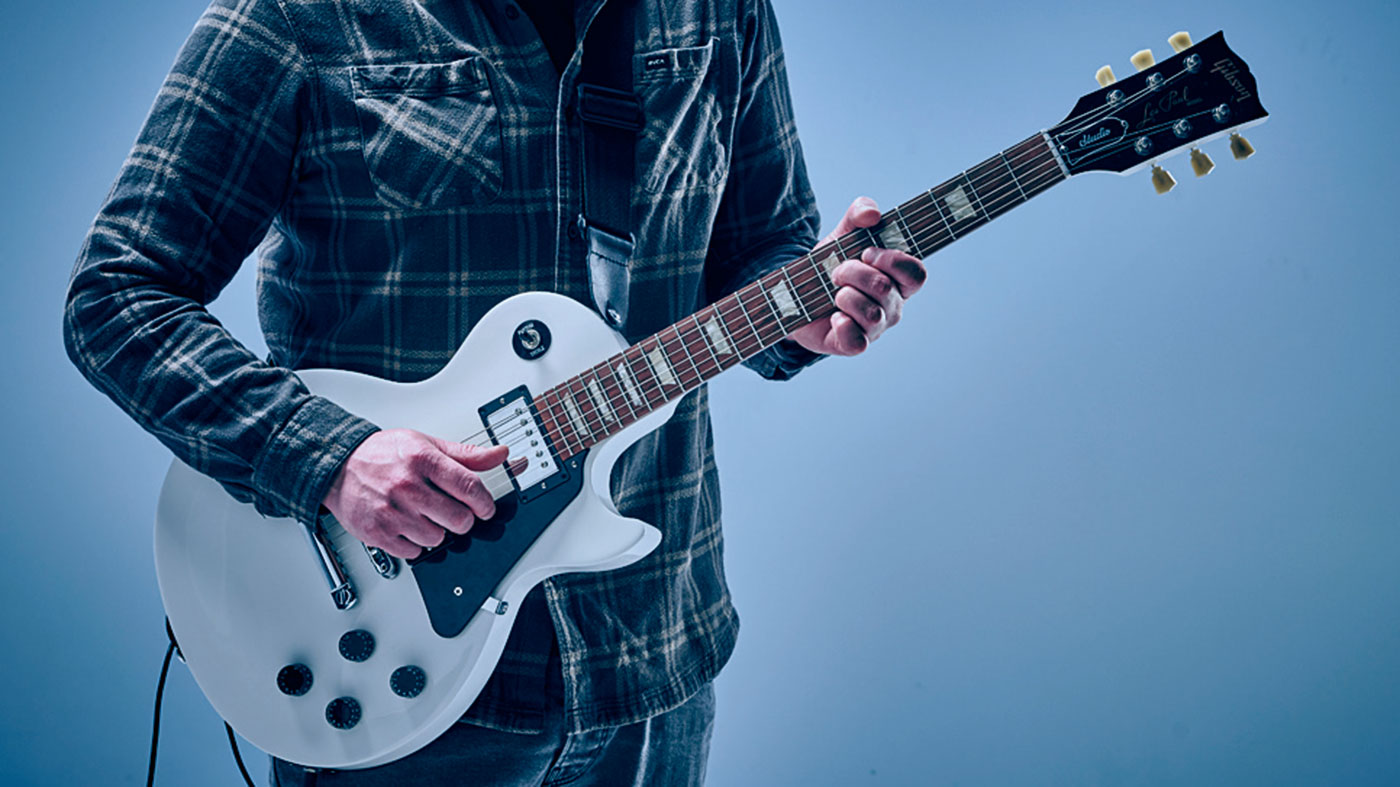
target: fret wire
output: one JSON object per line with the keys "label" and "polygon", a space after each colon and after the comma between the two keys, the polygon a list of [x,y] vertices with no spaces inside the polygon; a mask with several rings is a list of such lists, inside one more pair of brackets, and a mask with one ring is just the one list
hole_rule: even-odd
{"label": "fret wire", "polygon": [[1019,181],[1014,170],[1010,165],[1004,151],[999,154],[1003,164],[1012,178],[1012,182],[1017,188],[1021,195],[1023,203],[1029,199],[1026,194]]}
{"label": "fret wire", "polygon": [[[617,397],[627,408],[633,420],[625,423],[635,422],[637,417],[630,400],[626,395],[625,387],[614,366],[610,357],[603,365],[604,367],[617,383],[618,392]],[[604,385],[604,392],[613,410],[619,417],[619,422],[623,422],[621,412],[612,401],[613,395]]]}
{"label": "fret wire", "polygon": [[[817,272],[814,260],[808,255],[788,265],[789,280],[793,282],[809,324],[824,316],[824,311],[832,302],[822,283],[822,276]],[[805,268],[800,265],[804,262],[808,263]]]}
{"label": "fret wire", "polygon": [[909,230],[908,225],[903,216],[901,207],[897,205],[893,210],[896,225],[900,230],[905,242],[914,256],[922,258],[924,256],[918,252],[917,245],[914,241],[912,233]]}
{"label": "fret wire", "polygon": [[[822,265],[818,263],[814,256],[809,254],[798,262],[805,262],[807,266],[807,271],[821,288],[812,288],[812,293],[818,297],[818,312],[823,312],[829,305],[834,303],[835,293],[829,276]],[[816,318],[820,319],[821,314]]]}
{"label": "fret wire", "polygon": [[935,211],[942,220],[948,232],[953,240],[958,239],[958,234],[953,230],[943,205],[940,204],[940,201],[934,193],[933,188],[927,192],[933,205]]}
{"label": "fret wire", "polygon": [[[555,392],[552,388],[536,399],[536,410],[542,402],[545,406],[545,412],[549,413],[546,423],[546,436],[551,438],[552,442],[563,445],[556,445],[556,450],[562,454],[566,452],[572,453],[572,447],[569,443],[567,435],[564,431],[562,422],[560,422],[555,411],[555,404],[549,401]],[[557,435],[550,434],[551,428]]]}
{"label": "fret wire", "polygon": [[831,275],[826,269],[823,264],[819,262],[813,254],[809,254],[806,258],[807,262],[812,268],[817,278],[821,283],[824,291],[828,300],[834,303],[835,295],[834,283],[831,279]]}
{"label": "fret wire", "polygon": [[[626,415],[618,406],[614,399],[614,393],[605,381],[603,376],[599,374],[598,367],[594,367],[590,372],[597,386],[596,394],[601,396],[606,414],[610,414],[611,418],[607,421],[609,437],[614,434],[626,425]],[[591,395],[595,392],[590,390]]]}
{"label": "fret wire", "polygon": [[[628,367],[637,383],[649,408],[653,410],[667,401],[664,390],[651,367],[649,361],[642,364],[642,369],[638,369],[636,365],[638,361],[646,361],[645,349],[642,342],[624,351],[623,356],[626,360],[627,353],[635,350],[635,359],[627,359]],[[653,385],[651,387],[660,398],[659,402],[653,401],[652,394],[643,376],[643,372],[651,376]]]}
{"label": "fret wire", "polygon": [[785,266],[778,271],[782,274],[793,294],[793,298],[806,321],[804,324],[812,322],[812,318],[802,301],[801,292],[793,281],[789,273],[789,267]]}
{"label": "fret wire", "polygon": [[731,332],[727,324],[728,317],[724,313],[722,308],[723,300],[709,307],[712,315],[712,319],[719,325],[720,331],[723,334],[731,349],[731,353],[741,358],[743,357],[742,348]]}
{"label": "fret wire", "polygon": [[771,295],[771,291],[765,286],[761,285],[767,277],[765,276],[758,280],[760,292],[760,296],[765,300],[773,314],[780,332],[785,336],[787,332],[784,330],[784,326],[776,305],[773,301]]}
{"label": "fret wire", "polygon": [[698,318],[698,313],[694,313],[689,318],[694,325],[696,332],[715,364],[716,368],[716,374],[724,370],[724,366],[719,360],[706,332],[701,325]]}
{"label": "fret wire", "polygon": [[[672,325],[670,329],[678,341],[685,356],[689,360],[696,378],[695,386],[697,386],[706,379],[689,351],[678,323]],[[678,373],[678,379],[683,383],[682,387],[687,389],[693,386],[684,383],[684,379]],[[678,372],[681,371],[673,365],[673,368]]]}
{"label": "fret wire", "polygon": [[642,388],[640,381],[627,356],[628,348],[609,358],[609,365],[614,371],[623,387],[623,393],[626,397],[635,420],[645,417],[651,410],[649,399]]}
{"label": "fret wire", "polygon": [[964,170],[960,175],[967,188],[971,193],[978,206],[979,210],[977,216],[980,218],[987,216],[984,204],[982,204],[981,199],[967,174],[967,170]]}
{"label": "fret wire", "polygon": [[[578,420],[588,432],[591,443],[595,444],[601,440],[599,433],[595,431],[589,417],[589,410],[593,409],[591,402],[587,402],[587,397],[580,401],[578,394],[584,390],[581,376],[577,375],[565,382],[565,390],[574,409],[578,416]],[[602,427],[601,421],[599,417],[599,426]],[[606,436],[605,428],[602,436]]]}
{"label": "fret wire", "polygon": [[[594,434],[594,443],[599,443],[609,437],[608,424],[608,419],[598,407],[598,402],[594,402],[594,395],[589,394],[588,387],[587,371],[573,377],[578,383],[578,389],[574,393],[574,402],[584,417],[584,423],[588,423],[588,431],[594,431],[594,425],[591,420],[598,422],[598,429]],[[588,415],[593,415],[590,421]]]}
{"label": "fret wire", "polygon": [[749,313],[749,309],[743,302],[741,295],[742,292],[750,287],[745,286],[734,293],[733,297],[738,304],[740,311],[754,336],[757,349],[754,350],[753,354],[760,352],[765,345],[764,341],[753,321]]}

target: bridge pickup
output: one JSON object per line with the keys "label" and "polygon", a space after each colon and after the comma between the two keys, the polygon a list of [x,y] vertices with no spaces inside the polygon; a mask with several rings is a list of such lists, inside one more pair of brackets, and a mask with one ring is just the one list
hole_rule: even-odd
{"label": "bridge pickup", "polygon": [[479,409],[480,416],[494,442],[508,447],[507,473],[519,494],[522,504],[569,480],[569,471],[559,460],[556,452],[544,429],[540,425],[540,419],[526,386],[520,386]]}

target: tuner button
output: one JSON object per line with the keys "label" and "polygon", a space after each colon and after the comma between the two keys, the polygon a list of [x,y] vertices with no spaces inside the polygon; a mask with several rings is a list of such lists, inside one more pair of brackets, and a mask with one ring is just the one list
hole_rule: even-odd
{"label": "tuner button", "polygon": [[353,662],[362,662],[371,657],[375,647],[375,639],[371,633],[362,629],[350,630],[342,635],[339,641],[339,652],[346,659]]}
{"label": "tuner button", "polygon": [[282,667],[277,676],[277,687],[284,694],[290,696],[302,696],[308,693],[313,683],[313,673],[305,664],[295,663]]}
{"label": "tuner button", "polygon": [[1095,75],[1095,79],[1101,87],[1106,87],[1117,81],[1115,76],[1110,66],[1106,65],[1099,68]]}
{"label": "tuner button", "polygon": [[1172,190],[1175,186],[1176,182],[1169,172],[1158,165],[1153,165],[1151,179],[1156,193],[1160,194],[1164,194]]}
{"label": "tuner button", "polygon": [[1188,32],[1184,31],[1180,31],[1169,37],[1168,42],[1174,51],[1178,53],[1184,51],[1192,46],[1192,39]]}
{"label": "tuner button", "polygon": [[421,668],[413,665],[406,665],[395,670],[390,677],[390,688],[398,696],[410,699],[419,696],[426,684],[426,674]]}
{"label": "tuner button", "polygon": [[1237,160],[1243,160],[1253,155],[1255,150],[1251,144],[1241,135],[1237,132],[1230,134],[1229,145],[1233,157]]}
{"label": "tuner button", "polygon": [[1134,54],[1130,59],[1137,71],[1142,71],[1155,65],[1155,59],[1150,49],[1144,49]]}
{"label": "tuner button", "polygon": [[342,730],[347,730],[354,727],[361,720],[361,708],[359,702],[351,697],[341,697],[331,701],[326,707],[325,718],[332,727]]}
{"label": "tuner button", "polygon": [[1196,177],[1203,177],[1213,170],[1215,165],[1209,156],[1198,148],[1192,148],[1190,155],[1191,165]]}

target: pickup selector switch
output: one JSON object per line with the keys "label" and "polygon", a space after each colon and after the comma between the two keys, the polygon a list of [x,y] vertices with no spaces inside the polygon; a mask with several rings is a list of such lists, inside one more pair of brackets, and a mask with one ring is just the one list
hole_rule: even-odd
{"label": "pickup selector switch", "polygon": [[375,639],[371,633],[362,629],[350,630],[342,635],[339,641],[339,652],[346,659],[353,662],[363,662],[370,658],[375,648]]}
{"label": "pickup selector switch", "polygon": [[331,701],[326,707],[325,716],[328,723],[336,729],[347,730],[354,727],[361,718],[361,708],[359,702],[351,697],[341,697]]}
{"label": "pickup selector switch", "polygon": [[308,693],[313,683],[313,674],[310,668],[304,664],[295,663],[282,667],[277,676],[277,687],[284,694],[290,696],[302,696]]}
{"label": "pickup selector switch", "polygon": [[426,674],[419,666],[408,665],[395,669],[390,678],[390,687],[396,695],[406,698],[415,698],[422,692],[426,683]]}

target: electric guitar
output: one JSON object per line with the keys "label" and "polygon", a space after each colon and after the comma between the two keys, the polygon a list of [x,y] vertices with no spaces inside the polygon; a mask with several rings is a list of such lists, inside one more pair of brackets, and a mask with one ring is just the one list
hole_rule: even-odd
{"label": "electric guitar", "polygon": [[[311,766],[352,770],[382,764],[415,752],[451,726],[474,700],[498,661],[521,601],[532,587],[556,573],[611,570],[638,561],[661,542],[656,527],[618,514],[608,490],[610,468],[624,449],[666,421],[683,394],[835,309],[830,271],[868,246],[896,247],[922,259],[1071,176],[1090,171],[1132,172],[1149,166],[1158,192],[1175,184],[1157,160],[1199,142],[1227,135],[1236,159],[1254,152],[1237,130],[1265,119],[1253,77],[1219,32],[1194,47],[1183,32],[1170,39],[1177,54],[1157,64],[1146,49],[1133,59],[1140,72],[1117,83],[1106,66],[1098,75],[1102,88],[1082,97],[1065,120],[1014,145],[885,213],[879,225],[838,238],[630,347],[587,307],[560,295],[530,292],[507,299],[483,316],[449,364],[431,379],[403,385],[348,371],[315,370],[298,373],[311,390],[384,427],[405,427],[464,442],[510,446],[508,463],[482,475],[497,502],[497,515],[407,564],[361,543],[327,516],[310,529],[292,520],[268,519],[232,498],[214,481],[175,461],[161,491],[155,526],[155,556],[162,599],[185,661],[213,707],[247,740],[277,757]],[[1200,176],[1214,166],[1199,148],[1191,147],[1192,167]]]}

